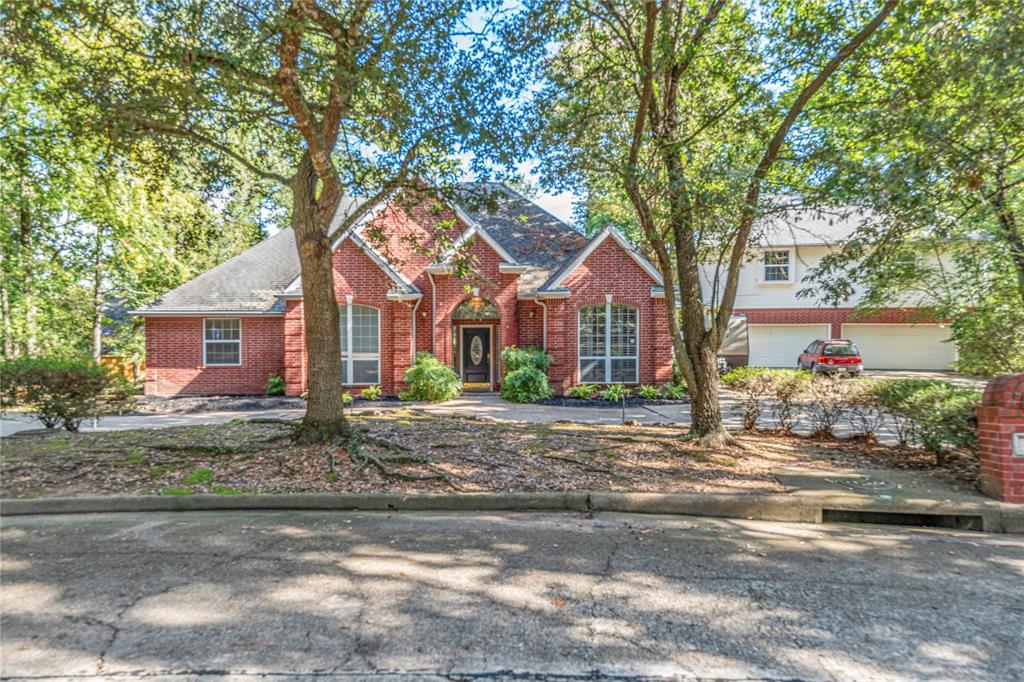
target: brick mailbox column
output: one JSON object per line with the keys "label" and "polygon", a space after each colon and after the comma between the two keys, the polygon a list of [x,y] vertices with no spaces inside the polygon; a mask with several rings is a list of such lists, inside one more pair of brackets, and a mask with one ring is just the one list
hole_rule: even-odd
{"label": "brick mailbox column", "polygon": [[977,411],[980,442],[979,452],[982,490],[988,495],[1006,502],[1024,504],[1024,374],[998,376],[989,381],[983,396],[982,405]]}

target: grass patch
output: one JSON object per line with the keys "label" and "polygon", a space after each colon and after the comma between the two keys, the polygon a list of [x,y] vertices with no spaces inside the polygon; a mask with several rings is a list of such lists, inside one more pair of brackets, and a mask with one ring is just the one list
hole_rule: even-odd
{"label": "grass patch", "polygon": [[228,486],[216,485],[212,489],[212,493],[219,495],[234,495],[245,494],[249,492],[248,490],[233,488]]}
{"label": "grass patch", "polygon": [[193,495],[196,493],[188,488],[176,487],[170,487],[162,490],[159,494],[166,496],[188,496]]}
{"label": "grass patch", "polygon": [[169,472],[174,471],[174,467],[167,465],[158,465],[150,468],[148,472],[150,476],[154,478],[158,478],[163,476]]}
{"label": "grass patch", "polygon": [[186,476],[183,482],[187,485],[195,485],[205,483],[211,481],[214,475],[212,470],[204,468],[205,469],[196,469]]}

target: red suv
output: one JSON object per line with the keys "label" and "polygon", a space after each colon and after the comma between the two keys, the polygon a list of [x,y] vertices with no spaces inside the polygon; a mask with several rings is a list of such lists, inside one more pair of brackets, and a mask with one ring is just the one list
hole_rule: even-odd
{"label": "red suv", "polygon": [[830,372],[845,372],[851,374],[859,374],[863,368],[863,362],[859,350],[849,339],[830,339],[826,340],[818,339],[811,343],[798,358],[797,369],[806,369],[815,374]]}

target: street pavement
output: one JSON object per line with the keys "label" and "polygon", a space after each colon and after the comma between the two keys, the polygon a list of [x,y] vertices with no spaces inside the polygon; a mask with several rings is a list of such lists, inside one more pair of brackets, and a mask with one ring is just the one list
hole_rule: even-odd
{"label": "street pavement", "polygon": [[573,679],[1020,680],[1024,655],[1024,539],[1012,536],[852,525],[810,525],[615,514],[477,513],[202,512],[19,517],[3,518],[0,632],[0,670],[6,679],[74,676],[86,678],[267,679]]}

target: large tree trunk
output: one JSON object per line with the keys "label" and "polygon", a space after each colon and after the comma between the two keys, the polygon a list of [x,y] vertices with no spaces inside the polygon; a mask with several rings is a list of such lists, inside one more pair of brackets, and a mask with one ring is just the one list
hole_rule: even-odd
{"label": "large tree trunk", "polygon": [[334,290],[331,246],[327,233],[331,212],[317,209],[317,179],[307,153],[303,158],[291,183],[293,198],[292,222],[300,261],[303,292],[303,312],[307,358],[307,412],[297,436],[302,442],[321,442],[340,439],[344,441],[351,435],[350,426],[344,415],[339,316]]}

